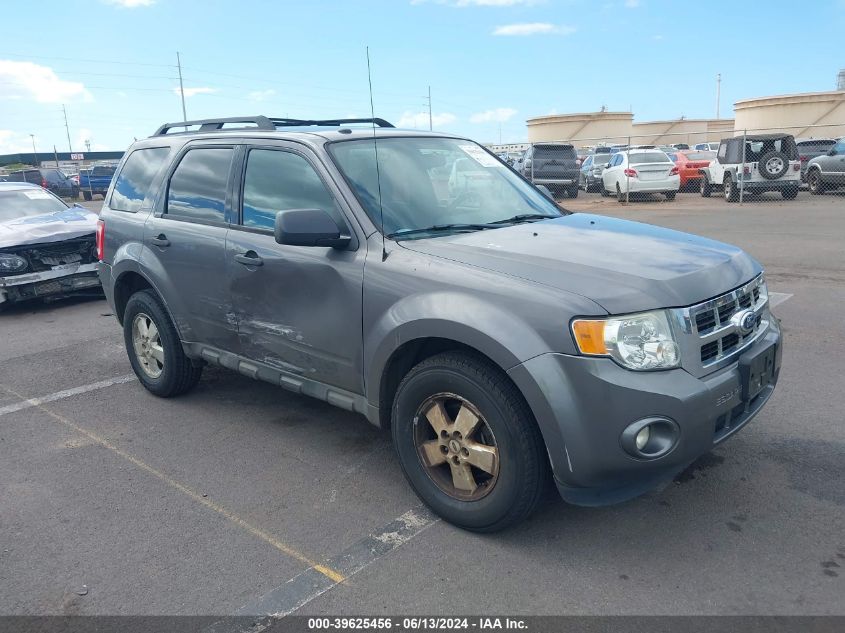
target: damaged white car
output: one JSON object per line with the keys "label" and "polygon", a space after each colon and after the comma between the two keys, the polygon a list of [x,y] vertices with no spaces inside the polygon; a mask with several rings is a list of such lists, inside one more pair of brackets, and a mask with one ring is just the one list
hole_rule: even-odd
{"label": "damaged white car", "polygon": [[16,302],[30,299],[65,295],[82,290],[99,289],[100,285],[96,270],[98,261],[95,242],[95,235],[98,216],[80,205],[69,206],[60,199],[39,186],[26,183],[0,183],[0,309]]}

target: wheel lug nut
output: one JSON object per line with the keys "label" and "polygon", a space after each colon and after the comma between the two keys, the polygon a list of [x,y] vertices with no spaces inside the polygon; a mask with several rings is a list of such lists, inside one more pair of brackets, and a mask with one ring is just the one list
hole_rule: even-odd
{"label": "wheel lug nut", "polygon": [[469,452],[467,448],[463,448],[462,447],[461,452],[464,457],[468,457],[469,456]]}

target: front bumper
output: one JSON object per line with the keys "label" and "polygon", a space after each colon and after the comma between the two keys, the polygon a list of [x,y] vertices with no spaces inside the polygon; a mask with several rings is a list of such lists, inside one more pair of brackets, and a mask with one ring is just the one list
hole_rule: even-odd
{"label": "front bumper", "polygon": [[0,277],[0,304],[54,295],[60,295],[100,286],[96,263],[71,265],[48,271],[5,277]]}
{"label": "front bumper", "polygon": [[[577,505],[604,505],[624,501],[648,491],[671,479],[696,459],[738,431],[757,415],[772,394],[778,379],[782,355],[781,335],[776,319],[772,319],[769,328],[745,353],[752,354],[769,345],[775,345],[775,370],[771,381],[756,397],[744,403],[739,361],[699,379],[681,369],[656,372],[637,372],[624,369],[611,360],[549,353],[534,358],[511,369],[508,373],[529,402],[543,433],[558,488],[564,499]],[[676,423],[679,431],[675,445],[666,455],[650,460],[635,458],[622,448],[621,437],[624,430],[634,421],[655,416],[668,418]]]}

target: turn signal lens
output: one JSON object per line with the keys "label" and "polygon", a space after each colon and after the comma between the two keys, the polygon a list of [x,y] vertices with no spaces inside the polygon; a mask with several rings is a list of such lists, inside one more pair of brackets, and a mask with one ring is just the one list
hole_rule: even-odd
{"label": "turn signal lens", "polygon": [[576,342],[581,352],[585,354],[596,355],[606,355],[608,352],[604,340],[604,336],[605,320],[577,320],[573,322],[572,327]]}

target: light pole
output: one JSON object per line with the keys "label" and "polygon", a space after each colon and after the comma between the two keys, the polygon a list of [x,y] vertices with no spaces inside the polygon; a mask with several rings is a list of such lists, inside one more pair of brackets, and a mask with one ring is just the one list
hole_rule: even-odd
{"label": "light pole", "polygon": [[35,142],[35,138],[34,134],[30,134],[32,141],[34,157],[35,167],[38,167],[38,160],[36,147]]}
{"label": "light pole", "polygon": [[716,103],[716,119],[718,120],[720,117],[720,93],[721,77],[721,73],[717,73],[717,80]]}

